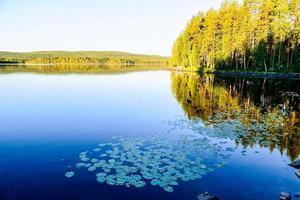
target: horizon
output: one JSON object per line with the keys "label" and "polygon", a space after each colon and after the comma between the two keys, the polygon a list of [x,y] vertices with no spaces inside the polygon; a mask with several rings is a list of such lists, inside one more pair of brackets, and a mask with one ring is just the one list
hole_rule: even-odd
{"label": "horizon", "polygon": [[84,2],[66,0],[60,1],[56,0],[48,2],[14,0],[10,1],[4,0],[0,0],[0,21],[2,26],[7,28],[2,32],[0,39],[1,46],[0,51],[14,52],[21,53],[25,52],[48,51],[116,51],[137,54],[155,55],[167,57],[171,56],[171,51],[174,41],[186,25],[192,16],[201,11],[205,11],[211,8],[217,9],[221,4],[221,0],[202,1],[190,0],[186,1],[178,0],[173,1],[169,0],[163,2],[156,0],[150,2],[133,0],[129,0],[125,2],[117,0],[109,1],[99,1],[91,0]]}
{"label": "horizon", "polygon": [[0,50],[0,53],[4,52],[5,53],[35,53],[52,52],[50,53],[59,52],[75,53],[80,52],[95,52],[112,53],[121,53],[135,55],[155,56],[163,57],[167,57],[169,58],[171,56],[165,56],[156,54],[152,54],[136,53],[132,52],[120,51],[100,50],[48,50],[50,51],[46,50],[26,51],[6,51]]}

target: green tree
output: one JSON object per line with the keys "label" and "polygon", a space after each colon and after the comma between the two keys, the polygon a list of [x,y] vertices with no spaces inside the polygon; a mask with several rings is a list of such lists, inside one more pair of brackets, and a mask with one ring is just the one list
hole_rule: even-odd
{"label": "green tree", "polygon": [[174,44],[172,56],[172,65],[187,70],[203,70],[228,69],[233,69],[275,71],[300,71],[300,47],[300,5],[299,0],[246,0],[242,3],[233,0],[224,2],[218,11],[210,9],[207,13],[200,13],[193,17]]}

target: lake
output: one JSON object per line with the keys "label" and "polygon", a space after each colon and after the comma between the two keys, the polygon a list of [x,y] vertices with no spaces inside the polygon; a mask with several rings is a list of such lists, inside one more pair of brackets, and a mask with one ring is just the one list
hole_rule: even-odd
{"label": "lake", "polygon": [[208,191],[225,200],[240,199],[278,199],[279,193],[285,191],[294,194],[300,191],[300,180],[295,174],[295,170],[287,165],[300,157],[300,80],[264,79],[223,77],[161,70],[138,71],[128,70],[107,73],[97,70],[87,72],[67,70],[60,72],[45,70],[28,70],[2,67],[0,71],[0,88],[1,94],[0,125],[0,200],[50,200],[118,199],[145,200],[156,199],[169,200],[196,199],[198,194]]}

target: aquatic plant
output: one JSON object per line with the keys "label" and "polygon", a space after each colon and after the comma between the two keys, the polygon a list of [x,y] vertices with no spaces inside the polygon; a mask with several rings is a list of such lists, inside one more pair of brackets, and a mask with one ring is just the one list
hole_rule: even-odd
{"label": "aquatic plant", "polygon": [[69,178],[73,177],[75,173],[72,171],[68,171],[70,172],[66,172],[65,175],[68,179]]}
{"label": "aquatic plant", "polygon": [[154,136],[139,138],[132,138],[114,137],[117,141],[113,143],[102,143],[97,146],[102,148],[97,148],[90,151],[81,152],[78,157],[80,162],[76,163],[76,168],[85,168],[91,172],[96,172],[96,178],[97,182],[112,185],[131,187],[131,186],[139,188],[143,187],[150,183],[151,185],[160,187],[167,192],[173,192],[175,187],[179,185],[181,181],[187,181],[196,180],[201,178],[208,173],[212,171],[214,167],[222,167],[226,162],[206,163],[205,155],[211,154],[212,158],[219,153],[223,151],[234,151],[228,147],[223,149],[219,146],[212,143],[207,137],[187,135],[172,139],[169,137],[154,137]]}

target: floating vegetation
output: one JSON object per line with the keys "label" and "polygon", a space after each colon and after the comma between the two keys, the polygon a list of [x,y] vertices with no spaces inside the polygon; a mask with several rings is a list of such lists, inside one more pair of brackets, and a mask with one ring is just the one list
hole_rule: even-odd
{"label": "floating vegetation", "polygon": [[92,151],[98,152],[102,149],[99,148],[96,148]]}
{"label": "floating vegetation", "polygon": [[[96,172],[95,175],[97,182],[115,186],[120,186],[141,188],[147,185],[147,184],[160,187],[167,192],[173,192],[175,187],[179,185],[181,181],[190,181],[200,179],[208,173],[213,171],[213,168],[222,167],[226,162],[212,161],[216,156],[221,159],[224,158],[219,154],[226,150],[230,152],[234,150],[228,147],[223,149],[217,143],[213,143],[206,137],[198,135],[184,135],[186,136],[175,137],[178,139],[172,139],[169,137],[160,137],[152,136],[140,138],[131,138],[115,137],[116,143],[102,143],[98,145],[100,151],[94,149],[88,152],[87,151],[79,153],[79,161],[75,167],[86,169],[91,172]],[[211,157],[210,163],[206,157]]]}
{"label": "floating vegetation", "polygon": [[[224,159],[228,159],[237,149],[244,157],[248,152],[247,146],[253,146],[258,143],[261,147],[267,147],[273,144],[280,144],[280,138],[275,134],[274,136],[274,130],[281,128],[281,123],[284,119],[276,117],[276,112],[267,114],[268,119],[261,123],[254,119],[249,118],[240,112],[233,113],[219,112],[209,117],[207,122],[200,121],[195,119],[189,120],[183,118],[173,121],[168,121],[168,125],[172,128],[168,130],[166,135],[160,135],[138,138],[113,137],[113,142],[99,144],[91,150],[79,153],[78,163],[76,163],[76,168],[82,168],[95,173],[95,177],[98,182],[114,186],[118,186],[142,188],[147,185],[159,187],[168,192],[172,192],[181,182],[201,179],[205,175],[225,165]],[[175,136],[176,130],[186,130],[188,133],[181,133]],[[242,148],[237,148],[240,143]],[[258,154],[259,150],[253,153]],[[248,119],[246,124],[244,119]]]}
{"label": "floating vegetation", "polygon": [[[278,111],[273,112],[265,114],[265,116],[258,119],[251,118],[245,113],[232,110],[231,112],[220,112],[216,113],[208,118],[206,122],[196,119],[189,120],[182,117],[174,121],[168,121],[168,125],[172,125],[174,127],[170,130],[183,129],[191,130],[195,133],[198,133],[206,136],[210,138],[214,138],[218,140],[218,143],[214,144],[223,146],[228,144],[228,140],[233,141],[238,145],[240,144],[244,149],[240,152],[244,157],[246,154],[246,147],[251,147],[251,148],[257,144],[261,147],[265,147],[280,146],[283,136],[281,132],[283,128],[282,126],[284,119],[278,115]],[[230,146],[225,149],[229,152],[233,152],[237,150],[237,147],[232,147]],[[248,119],[247,123],[246,124],[245,119]],[[260,152],[256,151],[254,152],[257,154]]]}
{"label": "floating vegetation", "polygon": [[65,175],[68,179],[69,178],[73,177],[75,173],[72,171],[68,172],[66,172]]}

